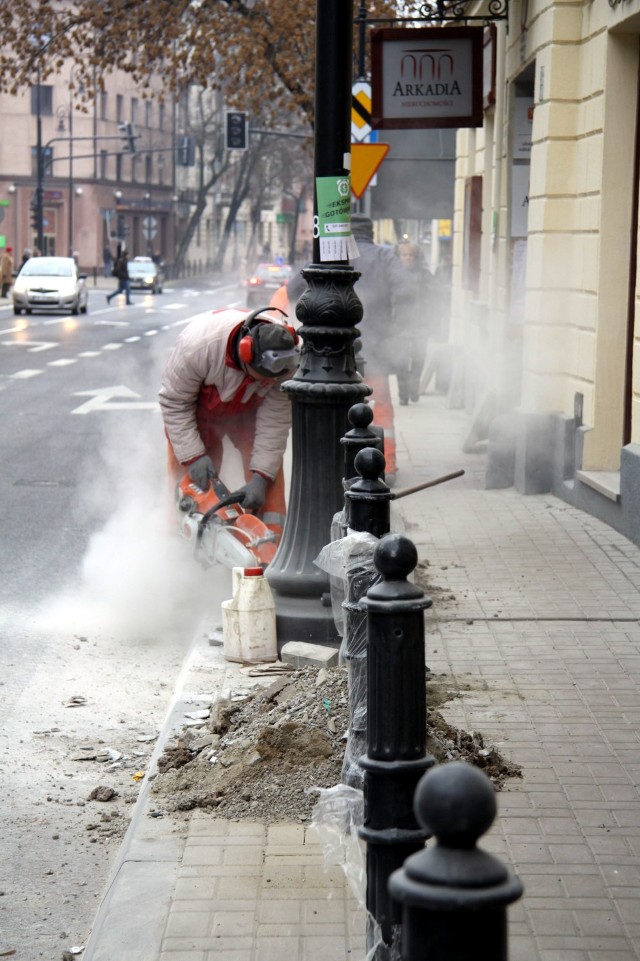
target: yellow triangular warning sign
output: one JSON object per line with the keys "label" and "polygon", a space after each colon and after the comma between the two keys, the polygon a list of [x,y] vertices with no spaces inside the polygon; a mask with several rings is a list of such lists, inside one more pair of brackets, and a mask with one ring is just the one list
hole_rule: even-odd
{"label": "yellow triangular warning sign", "polygon": [[351,190],[356,198],[360,198],[383,161],[390,148],[389,144],[379,143],[351,143]]}

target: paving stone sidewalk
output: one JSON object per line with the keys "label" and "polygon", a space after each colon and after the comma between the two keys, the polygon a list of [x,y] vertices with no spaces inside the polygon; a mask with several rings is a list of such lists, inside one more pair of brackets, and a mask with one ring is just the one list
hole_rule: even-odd
{"label": "paving stone sidewalk", "polygon": [[[499,794],[499,817],[482,845],[500,856],[525,882],[525,897],[510,909],[510,961],[638,961],[640,957],[640,594],[640,549],[606,526],[549,495],[523,497],[513,490],[483,491],[484,455],[460,453],[468,421],[463,411],[450,411],[442,397],[424,395],[416,405],[396,408],[400,471],[397,490],[463,466],[464,478],[396,502],[408,535],[415,541],[435,605],[427,620],[426,658],[431,671],[445,675],[458,696],[440,708],[449,722],[467,730],[478,730],[524,771]],[[149,817],[149,796],[142,798],[84,957],[89,961],[193,961],[340,961],[365,957],[363,913],[338,867],[324,868],[322,850],[312,828],[303,824],[235,823],[195,813],[186,824]],[[212,687],[228,684],[232,667],[219,662],[220,654],[205,646],[197,651],[185,685],[185,702],[212,694]]]}

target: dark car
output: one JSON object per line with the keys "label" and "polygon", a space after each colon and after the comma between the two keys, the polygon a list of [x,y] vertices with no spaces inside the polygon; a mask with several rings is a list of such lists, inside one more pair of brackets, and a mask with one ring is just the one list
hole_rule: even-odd
{"label": "dark car", "polygon": [[128,270],[131,289],[141,289],[150,291],[154,294],[162,292],[165,279],[163,268],[150,257],[146,256],[138,256],[128,262]]}
{"label": "dark car", "polygon": [[246,281],[247,293],[247,307],[254,308],[268,305],[274,292],[288,283],[292,275],[292,267],[287,264],[262,263],[258,265],[255,271]]}

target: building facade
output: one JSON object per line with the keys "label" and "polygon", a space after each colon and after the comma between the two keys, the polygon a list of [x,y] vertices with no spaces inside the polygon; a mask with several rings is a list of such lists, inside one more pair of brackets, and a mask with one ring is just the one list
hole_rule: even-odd
{"label": "building facade", "polygon": [[[37,145],[40,122],[43,163],[43,254],[67,255],[77,250],[82,268],[89,270],[103,270],[106,248],[113,254],[119,241],[125,243],[131,256],[155,253],[170,264],[175,246],[175,181],[174,120],[171,100],[161,101],[158,84],[152,85],[147,99],[126,74],[116,72],[105,78],[105,89],[87,101],[75,82],[71,65],[56,75],[15,95],[0,94],[0,108],[5,134],[0,140],[0,247],[10,245],[19,256],[25,248],[36,249],[37,238],[32,207],[38,182]],[[120,125],[130,123],[136,153],[131,153],[131,139],[121,132]]]}
{"label": "building facade", "polygon": [[[509,4],[508,20],[485,29],[485,105],[483,127],[458,131],[456,149],[455,223],[451,331],[464,377],[464,402],[477,423],[474,436],[489,439],[488,486],[515,486],[525,493],[549,491],[589,511],[640,543],[640,341],[638,269],[639,128],[640,0],[516,0]],[[466,4],[466,11],[483,12],[483,5]]]}

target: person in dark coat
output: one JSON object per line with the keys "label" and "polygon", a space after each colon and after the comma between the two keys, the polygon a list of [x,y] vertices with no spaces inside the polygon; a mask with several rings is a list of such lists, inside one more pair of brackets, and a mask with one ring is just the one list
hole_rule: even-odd
{"label": "person in dark coat", "polygon": [[119,254],[116,259],[113,269],[114,276],[118,279],[118,288],[110,294],[106,296],[107,303],[110,304],[112,298],[121,293],[125,293],[126,297],[126,304],[131,306],[132,302],[130,292],[130,282],[128,270],[128,256],[126,250],[123,249]]}
{"label": "person in dark coat", "polygon": [[383,428],[387,483],[394,484],[397,472],[394,414],[388,377],[396,371],[396,363],[399,353],[399,337],[413,298],[413,280],[391,248],[376,244],[373,239],[373,224],[370,218],[358,214],[351,216],[352,230],[360,254],[354,261],[354,267],[361,275],[354,288],[363,306],[363,319],[360,323],[365,382],[373,389],[372,399],[374,415],[373,424]]}
{"label": "person in dark coat", "polygon": [[410,276],[411,294],[398,336],[398,349],[395,366],[400,404],[405,405],[419,400],[421,375],[425,360],[428,340],[437,324],[435,299],[433,295],[433,285],[430,281],[431,275],[422,260],[418,246],[405,240],[397,247],[397,256]]}

